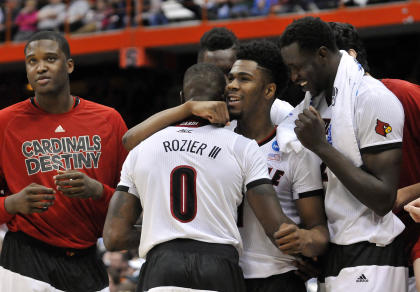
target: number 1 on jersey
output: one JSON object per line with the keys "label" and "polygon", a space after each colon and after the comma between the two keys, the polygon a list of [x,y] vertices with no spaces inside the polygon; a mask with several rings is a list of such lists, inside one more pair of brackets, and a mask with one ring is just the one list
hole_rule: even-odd
{"label": "number 1 on jersey", "polygon": [[170,182],[171,212],[173,217],[179,221],[185,223],[192,221],[195,218],[197,210],[196,182],[196,172],[194,168],[185,165],[181,165],[173,169],[170,176]]}

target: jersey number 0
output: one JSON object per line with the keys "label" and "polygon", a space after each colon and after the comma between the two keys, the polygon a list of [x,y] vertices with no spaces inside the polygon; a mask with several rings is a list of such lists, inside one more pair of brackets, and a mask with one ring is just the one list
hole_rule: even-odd
{"label": "jersey number 0", "polygon": [[185,223],[192,221],[195,218],[197,210],[196,182],[196,170],[190,166],[182,165],[173,169],[170,176],[170,184],[171,212],[173,217],[179,221]]}

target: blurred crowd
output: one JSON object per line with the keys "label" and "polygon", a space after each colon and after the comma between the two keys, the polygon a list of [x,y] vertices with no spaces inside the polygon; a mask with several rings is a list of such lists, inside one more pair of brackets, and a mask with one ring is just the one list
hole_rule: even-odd
{"label": "blurred crowd", "polygon": [[88,33],[119,29],[130,25],[134,26],[140,24],[150,26],[162,25],[181,21],[202,19],[204,9],[206,13],[206,17],[211,20],[239,18],[257,16],[264,16],[270,14],[315,12],[321,9],[334,9],[341,5],[350,6],[363,6],[371,4],[387,2],[396,0],[210,0],[206,1],[202,0],[67,0],[0,0],[0,42],[5,39],[7,22],[11,25],[11,41],[25,41],[35,32],[39,30],[51,30],[64,31],[72,33]]}

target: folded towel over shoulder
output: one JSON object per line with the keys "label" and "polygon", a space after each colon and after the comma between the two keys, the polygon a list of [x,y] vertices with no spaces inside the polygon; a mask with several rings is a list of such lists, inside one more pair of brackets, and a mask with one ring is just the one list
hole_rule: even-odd
{"label": "folded towel over shoulder", "polygon": [[[356,166],[362,165],[362,160],[353,125],[354,121],[354,105],[360,84],[364,75],[364,71],[361,65],[352,57],[344,51],[339,51],[342,55],[333,86],[332,107],[332,114],[329,129],[329,142]],[[295,121],[300,113],[311,105],[312,101],[312,97],[310,93],[306,92],[305,98],[289,115],[278,127],[277,135],[277,139],[280,149],[286,152],[298,149],[295,141],[292,136],[290,131],[295,128]]]}

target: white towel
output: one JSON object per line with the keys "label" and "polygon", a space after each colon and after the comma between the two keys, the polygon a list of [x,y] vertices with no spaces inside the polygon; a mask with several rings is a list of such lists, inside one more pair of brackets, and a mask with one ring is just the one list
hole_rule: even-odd
{"label": "white towel", "polygon": [[354,121],[354,104],[364,73],[363,67],[352,57],[345,51],[340,51],[342,55],[334,83],[334,92],[332,102],[332,113],[330,125],[331,135],[331,142],[333,146],[358,167],[362,165],[362,160],[353,125]]}
{"label": "white towel", "polygon": [[288,153],[292,151],[296,152],[296,153],[300,151],[303,147],[299,140],[298,140],[294,131],[295,125],[295,121],[300,113],[306,108],[308,108],[311,103],[312,98],[309,92],[306,93],[304,100],[293,109],[288,115],[288,116],[281,121],[277,128],[276,134],[276,138],[279,148],[281,152]]}
{"label": "white towel", "polygon": [[[355,98],[358,93],[358,89],[364,73],[362,66],[352,57],[342,50],[340,51],[342,55],[334,83],[334,92],[332,100],[332,115],[330,124],[330,128],[329,142],[349,159],[357,166],[361,165],[362,161],[360,152],[356,138],[353,125],[354,107]],[[312,99],[310,92],[306,92],[305,98],[289,115],[278,127],[277,134],[277,140],[280,148],[285,152],[298,149],[298,147],[289,131],[295,128],[295,121],[301,112],[312,104],[317,104],[316,99],[323,98],[323,93]]]}

